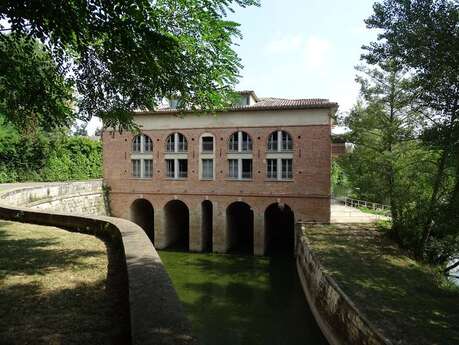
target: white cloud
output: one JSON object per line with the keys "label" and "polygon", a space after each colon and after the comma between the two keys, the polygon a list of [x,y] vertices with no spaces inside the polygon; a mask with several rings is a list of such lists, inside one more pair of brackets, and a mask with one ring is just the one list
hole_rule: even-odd
{"label": "white cloud", "polygon": [[276,38],[269,42],[266,48],[267,52],[273,54],[281,54],[290,53],[293,51],[297,51],[304,45],[304,40],[301,35],[292,35],[280,36]]}
{"label": "white cloud", "polygon": [[330,54],[331,46],[330,42],[328,40],[321,38],[317,36],[311,36],[306,40],[305,49],[305,61],[307,68],[312,70],[323,67],[326,63]]}

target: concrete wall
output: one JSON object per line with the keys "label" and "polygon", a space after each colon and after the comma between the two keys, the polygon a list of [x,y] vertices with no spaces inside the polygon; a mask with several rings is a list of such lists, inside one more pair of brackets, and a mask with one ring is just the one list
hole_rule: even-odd
{"label": "concrete wall", "polygon": [[[132,345],[172,344],[185,345],[198,343],[191,333],[191,326],[158,254],[142,228],[127,220],[111,217],[91,215],[81,215],[32,209],[20,205],[30,205],[42,207],[48,206],[75,211],[82,211],[87,209],[99,212],[101,206],[94,207],[95,194],[101,195],[100,189],[101,181],[91,181],[56,184],[47,184],[25,188],[16,188],[12,190],[0,193],[0,219],[36,224],[60,227],[72,231],[76,231],[96,235],[110,236],[114,240],[120,240],[124,251],[128,278],[129,300]],[[70,197],[65,192],[75,195],[75,201]],[[73,207],[63,206],[69,202]],[[89,198],[84,198],[88,192]]]}
{"label": "concrete wall", "polygon": [[306,297],[312,311],[323,333],[331,345],[391,345],[392,343],[379,332],[362,314],[356,307],[349,298],[340,288],[333,278],[325,273],[318,258],[314,254],[311,250],[308,244],[307,233],[307,227],[313,225],[309,224],[299,223],[296,226],[296,253],[297,271]]}

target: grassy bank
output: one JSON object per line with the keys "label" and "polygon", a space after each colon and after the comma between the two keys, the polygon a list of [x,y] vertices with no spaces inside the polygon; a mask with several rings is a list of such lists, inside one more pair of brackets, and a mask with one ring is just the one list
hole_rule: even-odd
{"label": "grassy bank", "polygon": [[[2,344],[124,344],[129,343],[129,320],[122,289],[125,283],[118,256],[113,247],[109,244],[110,263],[107,258],[107,249],[105,243],[92,236],[69,232],[55,228],[10,222],[0,221],[0,339]],[[107,268],[110,273],[107,281]]]}
{"label": "grassy bank", "polygon": [[380,231],[377,225],[361,224],[344,225],[325,225],[307,229],[307,235],[313,250],[318,256],[326,270],[338,283],[364,314],[396,344],[424,345],[431,344],[459,344],[459,288],[449,283],[432,268],[421,264],[411,259]]}

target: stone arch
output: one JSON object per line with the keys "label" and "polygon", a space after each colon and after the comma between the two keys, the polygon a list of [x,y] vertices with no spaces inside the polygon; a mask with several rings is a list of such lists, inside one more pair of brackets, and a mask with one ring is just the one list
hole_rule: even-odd
{"label": "stone arch", "polygon": [[234,202],[227,207],[226,212],[226,246],[228,252],[253,255],[254,239],[254,216],[252,208],[246,203],[239,201],[238,202]]}
{"label": "stone arch", "polygon": [[264,214],[265,222],[265,254],[270,256],[285,255],[294,256],[294,246],[295,226],[294,213],[290,207],[286,204],[273,203],[267,207]]}
{"label": "stone arch", "polygon": [[151,203],[148,200],[140,198],[142,199],[137,199],[131,204],[130,209],[130,220],[142,227],[148,236],[152,243],[154,243],[154,209]]}
{"label": "stone arch", "polygon": [[208,200],[204,200],[201,204],[201,235],[202,251],[207,252],[212,252],[213,226],[213,206],[212,202]]}
{"label": "stone arch", "polygon": [[164,248],[183,250],[189,251],[189,208],[185,203],[179,200],[171,200],[164,206],[165,242]]}

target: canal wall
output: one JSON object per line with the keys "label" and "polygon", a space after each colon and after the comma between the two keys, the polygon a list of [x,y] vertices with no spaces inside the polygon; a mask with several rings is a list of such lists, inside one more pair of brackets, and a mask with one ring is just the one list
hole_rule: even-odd
{"label": "canal wall", "polygon": [[153,245],[141,227],[127,220],[102,215],[106,212],[101,181],[88,181],[86,182],[56,183],[20,187],[20,185],[12,186],[0,193],[0,219],[51,226],[94,235],[99,235],[121,241],[127,271],[131,338],[132,344],[137,345],[170,344],[185,345],[198,343],[191,333],[191,324],[187,318],[170,279]]}
{"label": "canal wall", "polygon": [[366,318],[357,308],[347,295],[343,292],[334,279],[325,272],[318,258],[311,250],[308,244],[307,233],[307,228],[314,225],[310,223],[296,223],[296,259],[297,271],[308,303],[320,328],[330,344],[331,345],[392,345],[392,343],[379,332]]}

